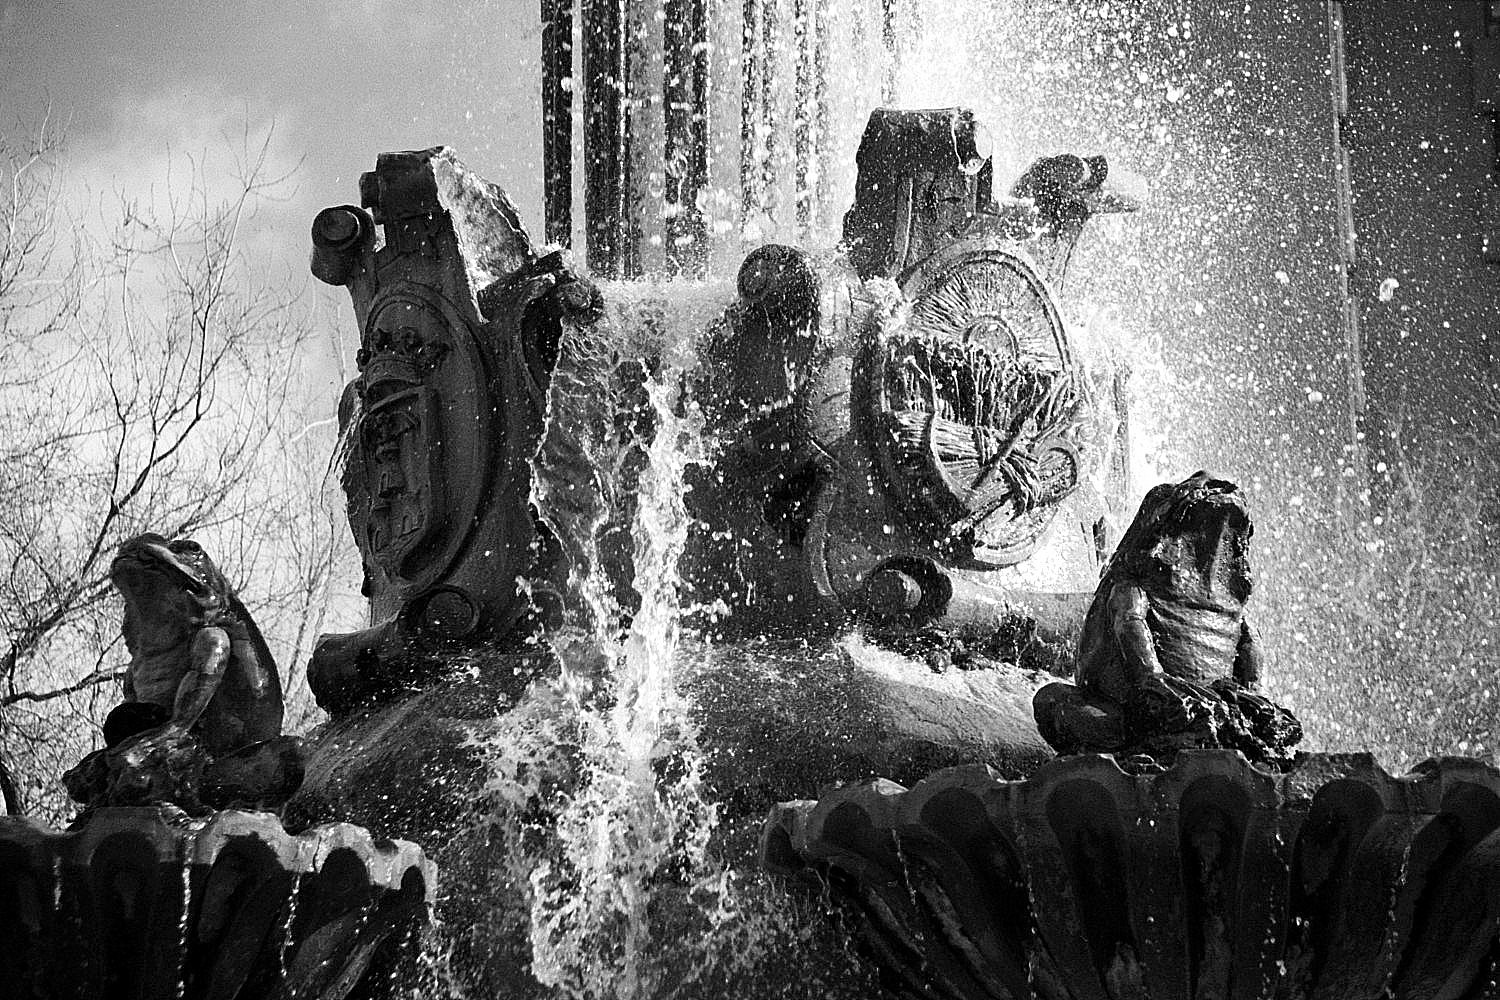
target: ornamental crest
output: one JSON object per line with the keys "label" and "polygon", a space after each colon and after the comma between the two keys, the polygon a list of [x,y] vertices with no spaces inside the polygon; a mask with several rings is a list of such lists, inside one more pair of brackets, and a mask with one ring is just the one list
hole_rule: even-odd
{"label": "ornamental crest", "polygon": [[435,335],[442,321],[423,305],[399,298],[382,306],[372,318],[366,345],[359,353],[362,376],[358,384],[358,411],[343,480],[350,499],[350,519],[363,550],[389,577],[410,577],[415,570],[414,557],[440,530],[443,437],[437,395],[427,380],[447,354],[447,345]]}

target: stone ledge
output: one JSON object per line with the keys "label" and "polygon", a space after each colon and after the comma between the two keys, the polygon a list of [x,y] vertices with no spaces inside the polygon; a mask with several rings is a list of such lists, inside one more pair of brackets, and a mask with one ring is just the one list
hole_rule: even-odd
{"label": "stone ledge", "polygon": [[1002,664],[936,671],[925,663],[852,635],[826,642],[747,641],[728,646],[692,650],[679,670],[679,686],[689,697],[701,747],[708,760],[706,776],[730,819],[744,814],[754,822],[777,800],[814,793],[823,785],[884,775],[911,782],[938,768],[978,761],[1011,778],[1026,775],[1054,755],[1037,732],[1031,710],[1032,695],[1050,676]]}

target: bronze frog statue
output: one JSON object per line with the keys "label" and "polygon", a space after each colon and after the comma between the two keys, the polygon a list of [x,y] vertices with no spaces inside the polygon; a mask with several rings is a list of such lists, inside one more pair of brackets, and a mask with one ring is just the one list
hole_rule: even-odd
{"label": "bronze frog statue", "polygon": [[1253,587],[1248,551],[1253,525],[1237,486],[1201,471],[1181,483],[1158,485],[1147,495],[1109,564],[1086,616],[1075,667],[1076,685],[1058,682],[1040,689],[1033,702],[1040,734],[1060,753],[1100,752],[1157,759],[1187,748],[1220,747],[1241,750],[1250,760],[1279,767],[1290,764],[1302,729],[1293,714],[1258,693],[1262,670],[1261,648],[1244,612]]}
{"label": "bronze frog statue", "polygon": [[[280,735],[283,713],[283,697],[277,669],[264,638],[218,568],[196,542],[189,540],[168,541],[159,535],[144,534],[121,545],[109,575],[125,599],[124,638],[132,659],[125,680],[126,703],[115,710],[115,715],[133,704],[148,706],[141,719],[160,714],[166,731],[179,736],[192,731],[215,756]],[[115,734],[127,728],[116,722]]]}
{"label": "bronze frog statue", "polygon": [[228,804],[268,806],[284,802],[302,781],[304,752],[300,739],[281,736],[284,708],[281,680],[266,641],[222,573],[197,542],[147,533],[121,544],[109,574],[125,601],[123,633],[131,658],[124,682],[125,702],[111,711],[104,724],[106,748],[88,756],[63,778],[74,798],[88,806],[170,802],[193,814]]}

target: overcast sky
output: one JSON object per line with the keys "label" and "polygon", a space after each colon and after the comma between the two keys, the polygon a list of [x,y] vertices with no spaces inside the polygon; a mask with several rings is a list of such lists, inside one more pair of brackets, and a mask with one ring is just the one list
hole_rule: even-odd
{"label": "overcast sky", "polygon": [[[1172,395],[1192,405],[1210,389],[1237,426],[1264,416],[1268,398],[1295,410],[1262,437],[1320,434],[1287,468],[1338,461],[1344,441],[1338,365],[1329,361],[1341,313],[1334,270],[1326,11],[1312,0],[1242,7],[1226,0],[1155,0],[1086,7],[1071,0],[925,0],[927,31],[914,31],[906,61],[913,101],[972,105],[999,137],[1009,178],[1034,156],[1063,149],[1108,153],[1114,166],[1144,174],[1154,195],[1138,217],[1099,224],[1080,252],[1070,299],[1117,327],[1166,336],[1177,376],[1190,380],[1212,375],[1214,385]],[[220,176],[228,140],[276,126],[274,171],[301,163],[294,195],[259,215],[246,241],[255,255],[315,289],[323,329],[355,336],[347,295],[307,277],[308,227],[319,207],[358,200],[357,179],[379,152],[449,143],[476,172],[508,188],[535,238],[540,235],[539,0],[310,0],[294,3],[259,0],[94,0],[84,3],[0,0],[0,129],[38,116],[47,105],[66,126],[72,180],[100,191],[118,187],[138,198],[163,187],[186,155],[208,152],[210,175]],[[1265,468],[1231,436],[1204,433],[1183,468],[1211,465],[1229,473]],[[1309,371],[1318,373],[1319,407],[1306,413]],[[878,0],[847,0],[840,9],[878,11]],[[858,126],[864,106],[846,109]],[[850,150],[833,157],[848,168]]]}
{"label": "overcast sky", "polygon": [[[50,107],[52,119],[65,125],[70,180],[99,193],[119,188],[138,198],[181,178],[188,156],[207,156],[210,172],[227,169],[226,154],[248,129],[257,138],[274,125],[273,153],[276,169],[299,166],[288,199],[261,212],[246,244],[302,279],[311,217],[324,205],[358,200],[357,179],[380,151],[450,144],[470,166],[511,190],[534,234],[540,228],[539,113],[535,96],[540,22],[533,0],[490,0],[484,3],[431,0],[305,0],[296,3],[265,0],[87,0],[83,2],[0,0],[0,133],[24,129]],[[341,290],[327,289],[319,297],[348,298]]]}

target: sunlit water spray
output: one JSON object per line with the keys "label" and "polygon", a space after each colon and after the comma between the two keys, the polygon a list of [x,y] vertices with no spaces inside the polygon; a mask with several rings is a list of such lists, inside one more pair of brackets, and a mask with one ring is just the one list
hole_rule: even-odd
{"label": "sunlit water spray", "polygon": [[[1110,498],[1123,526],[1145,489],[1207,465],[1242,482],[1257,505],[1259,558],[1266,567],[1255,610],[1274,661],[1273,691],[1291,695],[1317,746],[1371,746],[1371,735],[1337,730],[1340,718],[1364,729],[1426,702],[1409,677],[1365,684],[1359,658],[1398,610],[1423,629],[1433,608],[1402,609],[1369,559],[1342,576],[1343,533],[1354,534],[1348,512],[1326,498],[1328,481],[1348,479],[1355,468],[1339,437],[1336,336],[1320,233],[1333,228],[1315,138],[1269,131],[1296,102],[1287,89],[1320,84],[1268,71],[1255,44],[1226,42],[1243,26],[1192,20],[1190,3],[977,2],[925,5],[903,45],[896,103],[904,106],[971,105],[987,123],[994,141],[997,187],[1009,183],[1034,157],[1066,149],[1100,153],[1147,178],[1150,190],[1142,213],[1100,222],[1084,236],[1064,303],[1074,344],[1098,393],[1120,369],[1129,369],[1129,496]],[[733,295],[728,284],[658,286],[639,282],[608,287],[614,341],[595,363],[614,373],[627,358],[652,358],[642,400],[652,435],[631,443],[603,420],[612,397],[591,396],[587,377],[574,388],[571,431],[598,482],[592,508],[571,489],[575,476],[539,474],[537,505],[587,538],[569,584],[583,611],[554,639],[564,664],[560,677],[501,720],[490,788],[498,827],[518,830],[501,861],[531,888],[527,921],[536,976],[568,997],[669,997],[741,944],[742,960],[765,932],[710,847],[718,818],[702,787],[703,762],[673,668],[681,656],[677,563],[689,527],[682,501],[683,469],[712,450],[683,392],[698,341]],[[606,570],[599,529],[627,506],[634,585],[623,597]],[[1014,574],[1025,586],[1088,588],[1073,557],[1044,550]],[[839,121],[828,189],[835,204],[848,204],[857,128]],[[823,247],[836,239],[837,205],[819,210],[825,227],[794,241],[785,217],[762,225],[760,234]],[[1443,698],[1446,666],[1473,653],[1434,648],[1426,662],[1430,697]],[[1094,514],[1110,484],[1087,483],[1078,509],[1058,516],[1059,532]],[[869,112],[869,72],[851,76],[861,100],[830,85],[829,106]],[[1318,17],[1288,13],[1286,31],[1320,50]],[[1410,640],[1399,628],[1375,645],[1395,663],[1408,663]],[[833,37],[855,37],[851,0],[831,4]],[[1334,696],[1330,668],[1351,662],[1355,702]],[[1494,693],[1482,679],[1483,695],[1467,707],[1481,712]],[[1494,627],[1482,620],[1461,635],[1487,637]],[[717,255],[732,263],[758,239]],[[726,185],[714,197],[732,207],[738,193]],[[1458,750],[1487,750],[1485,743],[1452,743]],[[1494,593],[1486,575],[1473,588]]]}
{"label": "sunlit water spray", "polygon": [[[711,447],[687,392],[696,339],[726,301],[724,286],[678,286],[668,298],[649,285],[606,288],[611,306],[605,350],[585,358],[564,356],[552,393],[553,415],[578,451],[564,469],[548,468],[546,448],[537,471],[536,503],[543,512],[559,508],[568,522],[555,527],[575,533],[571,585],[584,606],[554,643],[561,659],[561,675],[516,711],[496,745],[490,789],[502,828],[519,820],[524,832],[509,845],[507,862],[530,886],[529,928],[534,976],[567,997],[665,997],[689,986],[708,959],[706,940],[731,911],[726,872],[708,854],[717,816],[701,787],[702,763],[685,703],[672,682],[679,641],[679,560],[690,526],[684,500],[684,470]],[[600,545],[603,528],[620,509],[629,510],[633,596],[619,600],[610,556]],[[626,400],[636,411],[623,423],[609,409]]]}

